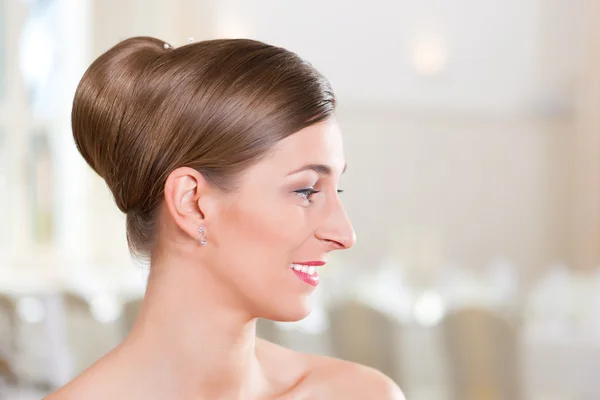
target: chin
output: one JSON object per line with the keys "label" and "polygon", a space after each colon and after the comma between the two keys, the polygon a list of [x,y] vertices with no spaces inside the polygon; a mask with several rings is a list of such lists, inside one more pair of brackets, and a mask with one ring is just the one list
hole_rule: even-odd
{"label": "chin", "polygon": [[270,308],[262,318],[280,322],[295,322],[306,318],[312,311],[312,303],[309,295],[308,297],[294,302],[287,303],[279,301],[277,309]]}

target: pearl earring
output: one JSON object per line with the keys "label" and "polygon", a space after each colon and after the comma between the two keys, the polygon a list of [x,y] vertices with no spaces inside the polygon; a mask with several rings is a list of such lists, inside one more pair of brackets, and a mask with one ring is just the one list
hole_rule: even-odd
{"label": "pearl earring", "polygon": [[201,234],[200,241],[201,245],[206,245],[207,241],[206,237],[205,230],[204,228],[199,228],[198,232]]}

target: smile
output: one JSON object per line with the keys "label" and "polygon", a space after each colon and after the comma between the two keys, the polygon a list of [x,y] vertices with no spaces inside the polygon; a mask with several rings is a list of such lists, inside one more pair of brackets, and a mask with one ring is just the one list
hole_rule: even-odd
{"label": "smile", "polygon": [[299,279],[308,284],[313,286],[317,286],[319,282],[319,276],[314,265],[295,264],[291,264],[290,268],[295,274]]}

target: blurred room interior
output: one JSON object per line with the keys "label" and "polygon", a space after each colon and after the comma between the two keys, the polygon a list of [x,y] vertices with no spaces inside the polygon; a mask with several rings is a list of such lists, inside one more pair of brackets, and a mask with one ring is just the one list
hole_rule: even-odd
{"label": "blurred room interior", "polygon": [[600,2],[593,0],[373,1],[175,0],[0,0],[0,399],[34,399],[69,380],[118,343],[129,330],[143,296],[148,266],[134,263],[127,250],[124,215],[117,209],[103,181],[90,170],[75,148],[70,129],[71,102],[77,82],[92,60],[124,37],[153,35],[175,45],[218,37],[247,37],[282,46],[299,53],[328,77],[336,92],[349,169],[342,180],[344,202],[358,236],[357,246],[330,258],[314,300],[314,311],[307,319],[294,323],[259,322],[259,335],[295,349],[340,357],[376,367],[395,379],[410,400],[600,400],[600,223],[600,23]]}

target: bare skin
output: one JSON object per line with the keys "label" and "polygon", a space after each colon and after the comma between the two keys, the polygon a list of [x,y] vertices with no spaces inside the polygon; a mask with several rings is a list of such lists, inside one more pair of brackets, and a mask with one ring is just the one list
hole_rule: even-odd
{"label": "bare skin", "polygon": [[[298,353],[257,338],[255,324],[258,317],[281,321],[295,321],[306,317],[311,311],[311,295],[315,288],[299,279],[289,265],[306,261],[325,261],[329,252],[353,247],[355,235],[338,195],[338,181],[345,168],[341,134],[334,118],[304,129],[279,142],[270,154],[242,174],[234,191],[224,192],[209,184],[199,172],[189,168],[179,168],[171,173],[166,183],[157,246],[151,257],[151,272],[142,310],[129,336],[116,348],[71,382],[46,398],[50,400],[69,399],[187,400],[208,399],[380,399],[403,399],[402,393],[389,378],[375,370],[333,358]],[[200,245],[199,227],[205,228],[207,245]],[[321,165],[326,167],[304,169],[305,165]]]}

